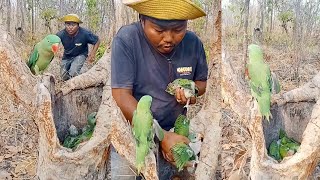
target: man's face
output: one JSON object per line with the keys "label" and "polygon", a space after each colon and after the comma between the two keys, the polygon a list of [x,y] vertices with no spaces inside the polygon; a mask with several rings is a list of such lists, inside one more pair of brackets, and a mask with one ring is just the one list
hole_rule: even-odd
{"label": "man's face", "polygon": [[67,31],[69,35],[73,35],[77,32],[79,28],[79,24],[75,22],[65,22],[66,31]]}
{"label": "man's face", "polygon": [[146,35],[153,47],[157,49],[160,52],[166,54],[171,52],[175,46],[179,44],[182,40],[186,33],[187,25],[187,20],[182,23],[168,27],[162,27],[158,25],[147,19],[143,19],[142,22],[143,28]]}

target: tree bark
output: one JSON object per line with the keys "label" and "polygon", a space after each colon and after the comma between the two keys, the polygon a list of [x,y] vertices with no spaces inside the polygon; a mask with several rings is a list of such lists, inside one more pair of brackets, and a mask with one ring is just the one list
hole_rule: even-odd
{"label": "tree bark", "polygon": [[[243,64],[244,70],[247,64],[247,57],[248,41],[248,26],[249,16],[249,12],[250,0],[245,0],[244,9],[244,18],[243,35]],[[243,71],[242,70],[243,77],[245,76],[245,72]]]}
{"label": "tree bark", "polygon": [[6,25],[7,23],[7,32],[11,32],[11,0],[7,0],[7,18],[6,21],[7,19]]}

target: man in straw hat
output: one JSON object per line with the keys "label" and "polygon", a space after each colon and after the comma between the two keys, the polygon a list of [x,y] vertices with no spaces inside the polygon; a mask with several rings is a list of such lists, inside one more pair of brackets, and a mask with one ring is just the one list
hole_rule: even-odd
{"label": "man in straw hat", "polygon": [[[62,58],[61,69],[61,75],[63,80],[65,81],[69,79],[78,75],[84,63],[87,59],[90,64],[94,61],[95,55],[100,43],[99,37],[88,30],[79,26],[82,22],[77,14],[68,14],[60,19],[65,23],[65,29],[64,29],[57,33],[61,40],[64,48],[64,53]],[[88,56],[88,44],[94,45],[92,50]]]}
{"label": "man in straw hat", "polygon": [[[199,90],[198,95],[202,95],[205,92],[208,70],[203,44],[195,34],[187,30],[187,20],[205,16],[205,13],[196,5],[189,0],[124,0],[124,4],[134,9],[139,13],[140,21],[123,27],[119,30],[112,43],[111,67],[112,93],[113,97],[123,113],[127,120],[131,123],[134,111],[137,105],[137,101],[144,95],[151,95],[153,99],[151,110],[155,119],[157,119],[162,128],[166,130],[164,138],[160,145],[162,153],[159,154],[169,162],[173,162],[173,158],[170,150],[173,145],[179,142],[189,143],[189,141],[186,137],[178,135],[169,131],[174,125],[175,120],[179,114],[185,114],[184,106],[187,100],[182,89],[176,89],[176,95],[172,96],[165,91],[167,84],[178,78],[190,79],[194,81]],[[123,167],[127,163],[113,151],[111,157],[112,175],[113,179],[121,179],[121,174],[114,168],[121,167],[121,172],[124,172]],[[159,179],[170,179],[175,171],[173,167],[166,165],[159,165],[166,168],[160,168]],[[197,99],[193,98],[190,103],[195,103]],[[162,169],[171,169],[165,172]]]}

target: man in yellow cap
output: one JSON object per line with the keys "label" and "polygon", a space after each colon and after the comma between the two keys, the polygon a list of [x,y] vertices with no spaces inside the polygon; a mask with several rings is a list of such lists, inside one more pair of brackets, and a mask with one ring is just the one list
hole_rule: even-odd
{"label": "man in yellow cap", "polygon": [[[170,150],[172,146],[179,142],[189,143],[189,140],[185,137],[168,131],[174,126],[174,123],[179,114],[185,114],[186,112],[183,107],[186,104],[187,100],[182,89],[176,89],[176,95],[172,96],[165,91],[167,84],[178,78],[181,78],[193,80],[199,90],[198,95],[205,93],[208,70],[203,44],[195,34],[187,30],[187,20],[205,16],[205,13],[196,5],[189,0],[127,0],[122,2],[139,13],[140,21],[121,28],[113,39],[111,59],[111,79],[112,93],[113,97],[123,113],[127,120],[131,123],[134,111],[137,106],[137,101],[144,95],[149,95],[153,97],[153,100],[151,109],[154,117],[165,131],[164,139],[160,142],[161,151],[160,155],[169,162],[173,162],[173,158]],[[111,151],[112,179],[121,179],[121,174],[114,168],[121,167],[122,173],[126,162]],[[172,167],[160,162],[161,166],[159,173],[159,179],[170,179],[176,169]],[[195,103],[197,99],[193,98],[190,103]]]}
{"label": "man in yellow cap", "polygon": [[[78,75],[85,61],[88,60],[89,63],[93,63],[95,55],[100,43],[99,37],[91,32],[91,31],[86,29],[79,26],[82,22],[79,17],[75,14],[67,14],[61,19],[65,24],[65,29],[64,29],[57,33],[61,40],[64,48],[64,53],[62,58],[61,69],[61,75],[63,80],[65,81],[69,79]],[[94,45],[92,50],[88,56],[88,44]]]}

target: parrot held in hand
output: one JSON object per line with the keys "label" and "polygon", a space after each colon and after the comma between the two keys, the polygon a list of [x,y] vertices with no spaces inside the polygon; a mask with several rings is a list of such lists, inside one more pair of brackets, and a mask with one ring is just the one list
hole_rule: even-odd
{"label": "parrot held in hand", "polygon": [[[265,63],[264,64],[263,56],[263,52],[261,48],[257,45],[256,44],[252,44],[248,46],[249,54],[249,62],[247,66],[249,80],[251,91],[252,96],[256,99],[259,106],[260,114],[264,117],[269,121],[270,117],[272,118],[272,115],[270,111],[271,101],[271,96],[273,85],[272,78],[269,65]],[[280,86],[278,87],[274,87],[280,91]]]}
{"label": "parrot held in hand", "polygon": [[181,171],[186,164],[191,161],[197,162],[198,160],[197,154],[199,153],[201,146],[201,139],[198,138],[195,134],[189,133],[190,126],[190,120],[184,115],[179,115],[175,122],[174,127],[174,132],[180,135],[187,137],[190,141],[189,145],[188,145],[184,143],[178,143],[174,145],[171,149],[171,152],[173,156],[175,162],[179,172],[180,171]]}
{"label": "parrot held in hand", "polygon": [[57,35],[56,35],[51,34],[46,36],[46,37],[36,44],[27,64],[28,66],[31,70],[33,74],[38,75],[42,73],[48,66],[52,60],[54,56],[54,54],[58,51],[61,40]]}
{"label": "parrot held in hand", "polygon": [[[176,143],[176,144],[172,146],[171,151],[172,154],[175,162],[179,172],[180,171],[181,171],[188,162],[193,161],[194,164],[198,162],[198,158],[197,154],[200,152],[202,141],[202,135],[193,133],[189,133],[189,127],[190,121],[187,117],[183,115],[179,115],[175,122],[173,131],[177,134],[187,137],[190,141],[189,145],[186,144],[182,142]],[[154,120],[153,129],[154,127],[155,133],[160,141],[162,141],[164,136],[162,128],[160,126],[156,120]]]}
{"label": "parrot held in hand", "polygon": [[176,89],[179,88],[183,89],[185,96],[188,100],[187,101],[187,105],[186,103],[185,107],[188,108],[190,102],[190,98],[193,97],[197,97],[198,93],[198,89],[196,86],[194,81],[187,79],[177,78],[179,79],[176,79],[172,82],[167,85],[166,92],[167,92],[172,95],[175,95]]}
{"label": "parrot held in hand", "polygon": [[136,144],[136,166],[138,173],[139,175],[141,171],[141,170],[145,165],[145,158],[148,154],[154,143],[153,138],[154,138],[153,127],[153,116],[151,110],[152,97],[148,95],[144,95],[146,96],[142,96],[137,105],[137,109],[134,112],[132,121],[133,123],[133,134],[135,138]]}
{"label": "parrot held in hand", "polygon": [[189,135],[189,130],[190,120],[184,115],[180,114],[177,118],[174,125],[174,132],[180,135],[182,135],[186,137],[190,136]]}

